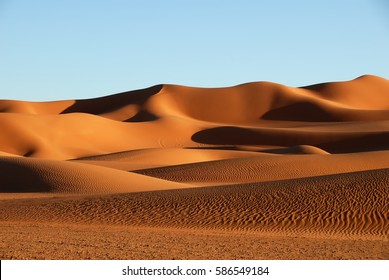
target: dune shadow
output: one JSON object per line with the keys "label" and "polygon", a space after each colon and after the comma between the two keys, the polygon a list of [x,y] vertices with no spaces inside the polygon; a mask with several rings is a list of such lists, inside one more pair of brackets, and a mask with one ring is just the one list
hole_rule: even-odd
{"label": "dune shadow", "polygon": [[361,135],[342,139],[333,141],[327,141],[320,145],[320,148],[325,150],[331,153],[344,153],[363,152],[367,152],[385,150],[389,150],[389,132],[383,132],[381,133],[374,133],[365,135]]}
{"label": "dune shadow", "polygon": [[311,145],[319,148],[331,153],[344,153],[385,150],[389,150],[389,132],[362,134],[350,134],[341,132],[337,134],[297,132],[273,131],[266,131],[259,129],[252,129],[229,126],[206,129],[198,132],[192,135],[191,139],[198,143],[212,145],[227,145],[231,146],[248,145],[256,146],[262,145],[291,147],[301,145]]}
{"label": "dune shadow", "polygon": [[19,162],[14,160],[0,160],[0,169],[2,172],[0,179],[0,193],[28,193],[43,192],[47,192],[51,191],[51,187],[44,178],[42,178],[38,172],[32,168],[29,168],[29,166],[25,166]]}
{"label": "dune shadow", "polygon": [[140,110],[137,114],[130,118],[124,121],[127,122],[144,122],[153,121],[159,119],[159,117],[154,114],[153,114],[146,110]]}
{"label": "dune shadow", "polygon": [[97,98],[77,100],[73,104],[60,113],[62,114],[79,112],[83,113],[96,114],[100,114],[113,111],[124,106],[132,104],[137,105],[141,105],[145,103],[150,97],[160,92],[164,85],[156,85],[149,88],[131,91],[116,94]]}
{"label": "dune shadow", "polygon": [[294,121],[317,122],[327,122],[340,121],[334,115],[326,111],[319,106],[310,102],[300,102],[288,105],[279,108],[273,109],[265,113],[261,118],[265,120],[283,120]]}
{"label": "dune shadow", "polygon": [[329,87],[329,83],[323,82],[325,83],[320,83],[304,86],[298,88],[314,91],[318,91],[320,92],[325,90]]}
{"label": "dune shadow", "polygon": [[219,127],[207,129],[198,132],[192,135],[191,139],[197,143],[215,145],[226,145],[232,147],[238,145],[259,145],[272,143],[274,142],[263,134],[258,131],[252,131],[254,130],[239,127],[229,126],[225,126],[223,127]]}

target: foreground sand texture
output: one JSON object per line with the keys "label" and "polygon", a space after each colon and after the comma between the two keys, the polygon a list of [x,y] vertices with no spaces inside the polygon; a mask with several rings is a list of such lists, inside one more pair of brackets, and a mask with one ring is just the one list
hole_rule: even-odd
{"label": "foreground sand texture", "polygon": [[367,75],[347,82],[332,82],[298,88],[267,82],[256,82],[225,88],[197,88],[172,85],[164,85],[92,99],[39,102],[0,100],[0,258],[5,259],[389,259],[389,80]]}

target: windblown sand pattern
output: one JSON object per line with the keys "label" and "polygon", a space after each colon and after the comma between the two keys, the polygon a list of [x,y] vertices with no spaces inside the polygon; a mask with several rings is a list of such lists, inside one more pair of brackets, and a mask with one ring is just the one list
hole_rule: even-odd
{"label": "windblown sand pattern", "polygon": [[[228,88],[195,88],[173,85],[160,85],[142,90],[126,92],[95,99],[36,102],[0,100],[0,232],[3,242],[0,247],[0,257],[5,258],[282,258],[389,258],[389,80],[374,76],[363,76],[352,81],[328,83],[298,88],[294,88],[268,82],[250,83]],[[124,253],[119,249],[99,249],[92,244],[120,244],[132,241],[131,253]],[[256,241],[266,242],[271,254],[260,250],[248,252]],[[306,243],[306,250],[292,254],[290,250]],[[18,249],[20,242],[30,247],[27,251]],[[165,252],[157,253],[162,241]],[[216,244],[224,249],[209,250]],[[48,237],[43,246],[41,234]],[[154,249],[146,250],[137,243]],[[52,251],[57,246],[62,253]],[[127,232],[138,236],[129,238]],[[31,241],[20,241],[22,236]],[[85,253],[82,248],[93,248]]]}

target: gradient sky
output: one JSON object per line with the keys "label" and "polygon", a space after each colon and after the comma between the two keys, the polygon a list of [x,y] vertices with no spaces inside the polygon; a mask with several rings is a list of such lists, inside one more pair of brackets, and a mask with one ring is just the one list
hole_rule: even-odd
{"label": "gradient sky", "polygon": [[0,99],[49,100],[95,97],[165,83],[207,87],[228,86],[253,81],[271,81],[292,86],[300,86],[328,81],[349,80],[367,73],[389,78],[389,1],[384,0],[268,1],[192,0],[188,1],[112,0],[0,0]]}

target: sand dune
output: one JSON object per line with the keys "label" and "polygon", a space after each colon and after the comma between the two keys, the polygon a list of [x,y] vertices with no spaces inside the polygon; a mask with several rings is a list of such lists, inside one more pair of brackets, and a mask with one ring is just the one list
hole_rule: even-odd
{"label": "sand dune", "polygon": [[[350,81],[325,83],[295,88],[269,82],[254,82],[226,88],[198,88],[167,84],[90,99],[40,102],[0,100],[0,233],[7,246],[0,245],[0,258],[78,258],[82,255],[78,249],[85,245],[94,250],[86,257],[105,258],[114,251],[118,258],[173,258],[180,247],[179,258],[244,258],[241,254],[259,240],[267,240],[276,258],[287,258],[292,255],[280,248],[302,242],[312,253],[292,256],[297,258],[385,258],[389,256],[388,236],[389,232],[389,81],[383,78],[366,75]],[[172,254],[168,255],[152,251],[151,255],[141,247],[133,246],[130,255],[105,244],[119,244],[128,238],[128,231],[137,235],[130,240],[150,246]],[[62,242],[58,232],[66,233],[65,239],[76,243],[59,255],[52,249]],[[28,244],[30,249],[11,252],[3,248],[17,248],[26,243],[25,238],[39,242]],[[221,244],[225,250],[214,252],[209,240]],[[258,250],[247,258],[261,258],[265,256]],[[335,245],[331,256],[324,243]],[[91,236],[89,231],[99,229],[99,235]],[[42,236],[52,236],[42,244]],[[104,250],[98,249],[94,244],[103,244]],[[224,252],[236,252],[240,256],[228,255]],[[342,246],[351,242],[346,252]],[[210,246],[204,250],[199,243]]]}
{"label": "sand dune", "polygon": [[388,147],[389,115],[389,81],[375,76],[364,76],[353,81],[322,84],[309,87],[293,88],[273,83],[263,82],[250,83],[228,88],[205,89],[171,85],[161,85],[142,90],[132,91],[95,99],[48,102],[28,102],[5,100],[0,101],[0,124],[2,131],[0,138],[0,151],[21,155],[57,159],[66,159],[147,148],[178,148],[190,146],[213,145],[273,145],[282,146],[311,145],[334,152],[351,149],[362,151],[371,147]]}
{"label": "sand dune", "polygon": [[152,190],[191,187],[188,185],[170,182],[129,172],[125,172],[118,170],[92,165],[86,165],[81,163],[56,161],[43,159],[32,159],[20,157],[0,157],[0,167],[2,171],[2,175],[0,179],[0,192],[13,193],[27,193],[42,192],[65,193],[107,193],[147,191]]}
{"label": "sand dune", "polygon": [[141,226],[213,229],[248,230],[309,234],[318,234],[329,233],[350,236],[354,238],[381,238],[389,234],[389,168],[369,171],[258,183],[201,188],[179,189],[167,191],[143,192],[128,194],[112,195],[42,198],[13,200],[2,200],[0,215],[2,221],[29,221],[79,224],[100,224]]}
{"label": "sand dune", "polygon": [[325,155],[327,154],[291,155],[286,156],[274,155],[263,155],[255,157],[242,158],[238,159],[227,159],[221,160],[161,167],[141,170],[136,171],[137,173],[173,181],[190,183],[205,184],[251,182],[259,182],[316,176],[351,172],[384,168],[389,168],[389,151],[380,151],[378,152],[370,152],[347,154]]}
{"label": "sand dune", "polygon": [[[261,120],[275,120],[296,121],[317,122],[383,120],[388,120],[389,99],[387,95],[388,81],[381,78],[370,76],[364,76],[355,80],[347,82],[330,83],[309,88],[293,88],[273,83],[263,82],[251,83],[229,88],[213,89],[211,96],[208,89],[193,88],[168,85],[164,87],[163,92],[160,96],[166,106],[160,106],[164,111],[173,112],[178,115],[206,121],[222,123],[257,122]],[[331,98],[331,94],[325,94],[333,87],[340,89],[335,91],[342,91],[342,95],[335,93],[336,98]],[[207,100],[207,106],[202,106],[205,99]],[[371,91],[374,91],[374,97],[371,99]]]}
{"label": "sand dune", "polygon": [[131,171],[159,167],[185,164],[189,163],[213,161],[223,159],[228,159],[252,157],[256,157],[259,153],[255,152],[235,150],[192,149],[163,148],[154,148],[150,149],[133,150],[126,152],[121,152],[75,159],[74,161],[89,164],[109,167],[117,169]]}

